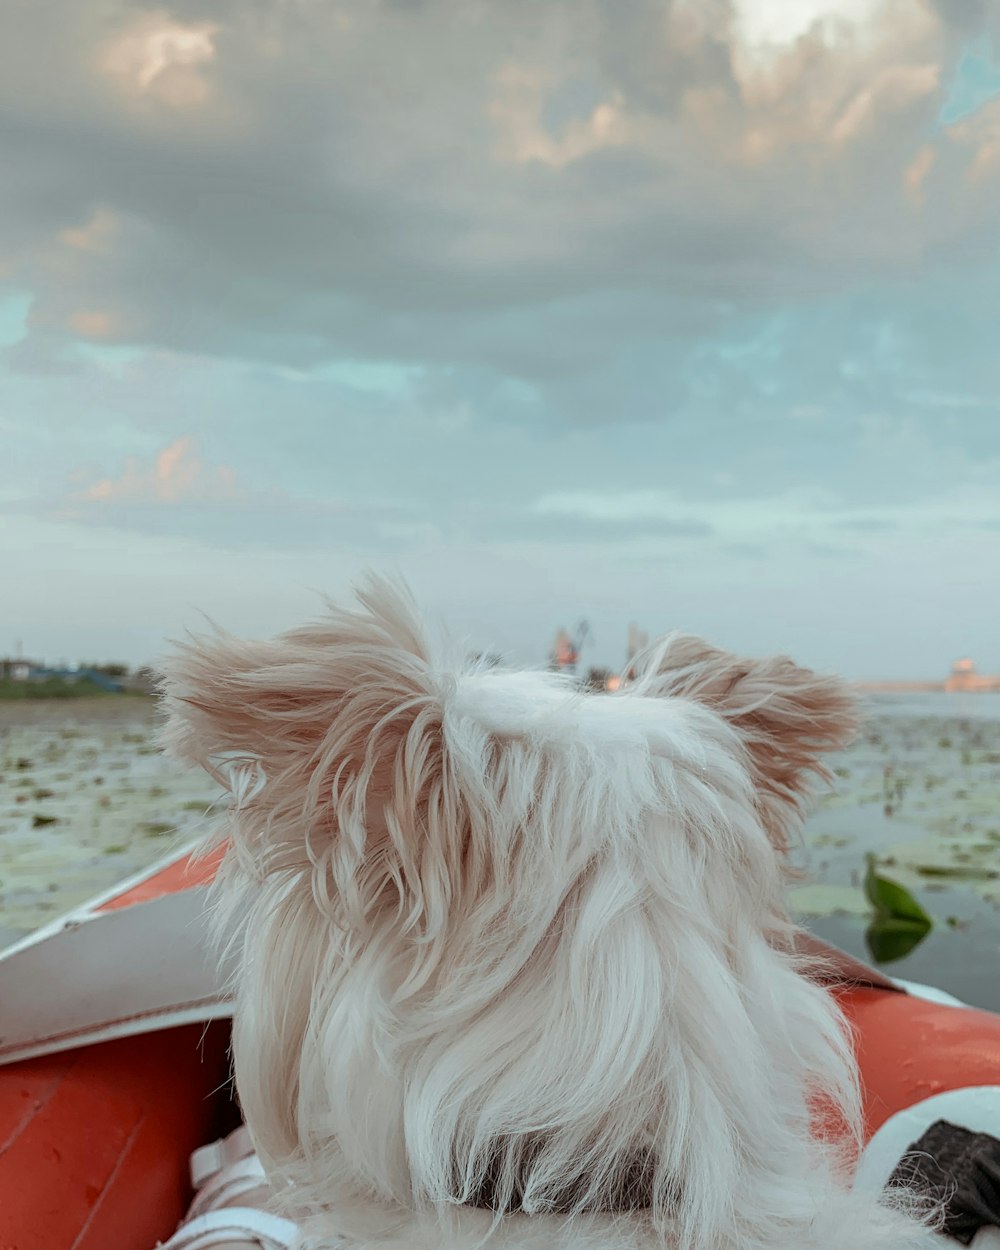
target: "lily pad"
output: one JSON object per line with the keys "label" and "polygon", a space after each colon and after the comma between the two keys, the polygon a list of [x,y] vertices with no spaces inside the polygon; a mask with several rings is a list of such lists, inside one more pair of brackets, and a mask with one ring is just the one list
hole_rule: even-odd
{"label": "lily pad", "polygon": [[[915,864],[914,871],[925,877],[942,878],[967,881],[986,881],[1000,879],[1000,871],[985,868],[972,864],[937,865],[929,864]],[[956,854],[956,859],[961,857]]]}
{"label": "lily pad", "polygon": [[908,955],[927,935],[933,927],[932,919],[910,892],[900,884],[876,872],[876,857],[869,853],[864,881],[864,893],[876,913],[866,933],[866,943],[871,956],[876,963],[892,962]]}
{"label": "lily pad", "polygon": [[873,961],[882,964],[892,962],[908,955],[931,932],[932,925],[930,921],[922,922],[884,917],[876,917],[865,933],[866,944]]}
{"label": "lily pad", "polygon": [[925,925],[929,928],[933,923],[931,917],[907,889],[896,882],[877,873],[876,868],[876,857],[870,853],[866,857],[867,868],[864,880],[864,889],[865,895],[876,913],[876,917],[881,917],[887,920],[903,920]]}

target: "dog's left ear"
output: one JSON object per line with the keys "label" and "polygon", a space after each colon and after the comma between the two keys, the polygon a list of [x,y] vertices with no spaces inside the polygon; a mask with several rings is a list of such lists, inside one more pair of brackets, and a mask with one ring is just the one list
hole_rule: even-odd
{"label": "dog's left ear", "polygon": [[651,667],[640,680],[642,692],[661,697],[677,696],[702,702],[720,714],[739,733],[749,757],[762,822],[774,846],[786,851],[814,780],[829,781],[831,776],[820,756],[848,745],[857,730],[858,718],[855,698],[843,681],[802,668],[783,655],[759,660],[739,658],[692,636],[676,635],[649,653]]}

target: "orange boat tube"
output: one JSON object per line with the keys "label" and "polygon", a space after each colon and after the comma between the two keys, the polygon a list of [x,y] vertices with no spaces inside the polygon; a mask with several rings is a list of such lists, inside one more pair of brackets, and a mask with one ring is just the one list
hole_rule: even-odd
{"label": "orange boat tube", "polygon": [[[228,1025],[216,1022],[106,1043],[0,1068],[0,1250],[149,1250],[173,1232],[189,1201],[188,1158],[193,1149],[232,1128],[232,1109],[226,1088]],[[1000,1086],[1000,1016],[965,1007],[947,1006],[888,988],[851,987],[837,993],[853,1028],[864,1087],[867,1136],[871,1136],[892,1116],[942,1091],[975,1086]]]}

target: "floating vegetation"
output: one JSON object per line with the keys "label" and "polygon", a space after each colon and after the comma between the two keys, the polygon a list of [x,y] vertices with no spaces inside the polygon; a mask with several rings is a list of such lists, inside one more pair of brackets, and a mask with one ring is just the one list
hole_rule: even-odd
{"label": "floating vegetation", "polygon": [[[1000,879],[1000,870],[969,864],[940,865],[928,864],[915,864],[912,869],[924,877],[943,878],[964,881],[987,881]],[[966,859],[969,857],[958,854],[956,859]]]}
{"label": "floating vegetation", "polygon": [[0,894],[0,932],[13,937],[31,931],[49,917],[78,906],[131,873],[157,861],[175,838],[179,844],[201,830],[204,813],[218,801],[219,787],[197,770],[187,770],[164,758],[155,748],[156,712],[152,702],[108,699],[96,704],[75,703],[70,713],[63,702],[27,701],[0,705],[0,776],[7,775],[0,791],[0,874],[7,884]]}
{"label": "floating vegetation", "polygon": [[[870,929],[868,952],[881,962],[902,957],[898,938],[912,939],[913,918],[879,917],[863,888],[865,852],[877,856],[876,874],[937,910],[932,940],[917,948],[916,978],[947,985],[948,959],[982,960],[983,985],[996,980],[986,958],[972,951],[1000,950],[1000,861],[1000,722],[895,712],[884,716],[877,710],[858,742],[829,761],[838,783],[807,824],[804,836],[806,881],[792,884],[789,900],[796,915],[864,959],[866,929]],[[0,708],[0,830],[0,874],[7,884],[0,899],[0,928],[12,933],[28,932],[46,918],[36,904],[44,899],[56,912],[73,907],[162,856],[166,847],[196,837],[219,807],[222,792],[202,774],[163,759],[154,743],[158,725],[153,703],[109,700],[67,713],[54,704]],[[32,813],[54,817],[51,826],[32,826]],[[40,789],[54,792],[43,801],[34,799]]]}
{"label": "floating vegetation", "polygon": [[818,848],[823,848],[828,847],[841,848],[848,845],[852,839],[846,836],[837,835],[830,833],[824,833],[816,836],[811,839],[811,846]]}
{"label": "floating vegetation", "polygon": [[174,832],[175,826],[170,823],[153,821],[151,822],[142,822],[138,827],[146,836],[153,837],[161,837]]}
{"label": "floating vegetation", "polygon": [[909,954],[932,931],[933,922],[930,916],[908,890],[897,882],[878,874],[876,856],[869,853],[866,857],[866,870],[863,883],[864,893],[874,912],[874,917],[866,932],[866,943],[873,959],[879,963],[893,962]]}

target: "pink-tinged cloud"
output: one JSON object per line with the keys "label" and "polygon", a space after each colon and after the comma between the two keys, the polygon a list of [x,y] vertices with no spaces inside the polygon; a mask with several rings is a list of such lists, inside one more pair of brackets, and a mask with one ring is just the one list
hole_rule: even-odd
{"label": "pink-tinged cloud", "polygon": [[195,441],[191,435],[183,435],[158,452],[151,466],[144,463],[137,457],[127,457],[122,472],[116,477],[105,477],[86,486],[73,496],[76,501],[95,504],[114,502],[157,504],[195,503],[202,504],[236,504],[244,502],[248,496],[239,484],[235,470],[229,465],[209,466],[195,454]]}
{"label": "pink-tinged cloud", "polygon": [[51,497],[0,503],[0,512],[29,512],[48,520],[76,525],[107,526],[127,531],[177,537],[228,550],[250,546],[298,552],[318,547],[352,552],[359,549],[395,550],[435,542],[439,530],[427,524],[418,505],[395,496],[334,496],[326,492],[319,499],[294,495],[276,486],[258,486],[244,481],[232,465],[207,463],[199,454],[195,437],[185,434],[174,439],[150,457],[128,456],[116,475],[100,476],[83,467],[69,473],[63,492]]}
{"label": "pink-tinged cloud", "polygon": [[101,208],[94,211],[82,225],[67,227],[58,234],[58,241],[73,250],[100,255],[105,255],[111,252],[113,244],[119,232],[121,223],[118,215],[105,208]]}
{"label": "pink-tinged cloud", "polygon": [[104,46],[99,63],[100,71],[131,93],[152,96],[169,106],[181,108],[201,104],[210,96],[210,84],[200,71],[216,58],[215,38],[220,28],[212,22],[182,23],[160,11],[146,14],[113,36]]}
{"label": "pink-tinged cloud", "polygon": [[123,327],[120,317],[107,309],[84,309],[72,313],[68,320],[69,328],[81,338],[100,341],[109,341],[120,337]]}

